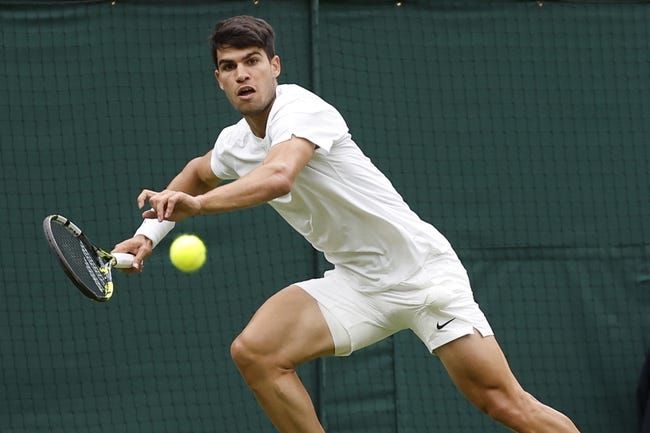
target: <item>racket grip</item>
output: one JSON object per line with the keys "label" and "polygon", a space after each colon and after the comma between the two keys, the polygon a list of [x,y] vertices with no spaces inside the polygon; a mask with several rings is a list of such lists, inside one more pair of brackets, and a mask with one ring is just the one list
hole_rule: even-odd
{"label": "racket grip", "polygon": [[115,260],[114,268],[131,268],[133,263],[134,255],[127,253],[112,253],[112,255]]}

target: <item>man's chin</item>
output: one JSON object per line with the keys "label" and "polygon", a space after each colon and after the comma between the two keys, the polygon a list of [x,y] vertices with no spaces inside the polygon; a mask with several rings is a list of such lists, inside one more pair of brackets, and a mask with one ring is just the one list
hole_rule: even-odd
{"label": "man's chin", "polygon": [[268,104],[260,106],[259,104],[238,104],[235,108],[241,115],[246,116],[258,116],[267,113],[270,108],[272,104],[273,100]]}
{"label": "man's chin", "polygon": [[243,116],[248,117],[252,117],[257,116],[263,113],[263,110],[257,109],[255,109],[251,107],[239,107],[237,111]]}

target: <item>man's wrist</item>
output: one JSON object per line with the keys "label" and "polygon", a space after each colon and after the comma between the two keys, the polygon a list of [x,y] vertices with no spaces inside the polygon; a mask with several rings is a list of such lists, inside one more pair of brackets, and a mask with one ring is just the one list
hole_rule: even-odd
{"label": "man's wrist", "polygon": [[162,240],[174,227],[175,223],[171,221],[163,221],[161,222],[155,219],[145,219],[141,225],[136,231],[134,236],[138,235],[142,235],[151,241],[153,250]]}

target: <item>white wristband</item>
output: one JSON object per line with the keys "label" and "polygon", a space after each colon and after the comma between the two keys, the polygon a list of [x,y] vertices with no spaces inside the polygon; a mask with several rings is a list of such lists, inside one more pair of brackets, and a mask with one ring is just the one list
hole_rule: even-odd
{"label": "white wristband", "polygon": [[156,219],[145,219],[141,225],[134,234],[137,235],[143,235],[152,241],[153,245],[154,249],[158,244],[175,226],[175,222],[163,220],[165,221],[160,222]]}

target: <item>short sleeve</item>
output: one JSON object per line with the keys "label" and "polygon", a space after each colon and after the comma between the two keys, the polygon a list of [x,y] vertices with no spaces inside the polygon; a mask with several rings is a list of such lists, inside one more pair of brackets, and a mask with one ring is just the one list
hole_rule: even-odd
{"label": "short sleeve", "polygon": [[335,108],[318,98],[298,98],[284,105],[274,114],[267,129],[271,142],[271,146],[289,140],[294,135],[308,140],[321,148],[324,152],[329,152],[334,143],[346,136],[348,132],[348,128],[343,118]]}
{"label": "short sleeve", "polygon": [[239,139],[237,132],[237,125],[233,125],[222,130],[217,139],[214,145],[211,157],[211,168],[216,177],[223,180],[234,179],[238,177],[234,166],[235,162],[233,156],[229,150],[233,142]]}

